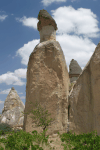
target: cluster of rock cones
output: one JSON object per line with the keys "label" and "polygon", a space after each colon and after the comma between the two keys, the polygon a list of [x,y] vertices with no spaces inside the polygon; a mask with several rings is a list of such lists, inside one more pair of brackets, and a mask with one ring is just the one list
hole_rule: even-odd
{"label": "cluster of rock cones", "polygon": [[[14,92],[9,93],[9,95],[5,101],[4,107],[1,119],[2,121],[6,120],[8,123],[16,125],[22,125],[23,123],[23,128],[26,132],[30,132],[34,130],[41,132],[43,128],[37,127],[30,117],[31,115],[31,110],[35,109],[35,105],[36,101],[41,104],[42,107],[47,110],[51,114],[51,118],[55,119],[49,127],[47,134],[51,135],[58,132],[63,133],[67,132],[67,126],[69,131],[71,130],[77,134],[86,133],[96,130],[98,135],[100,135],[100,93],[100,42],[97,46],[93,54],[83,70],[80,67],[75,60],[72,59],[71,64],[69,68],[69,74],[67,67],[64,55],[60,45],[58,41],[56,41],[56,35],[57,25],[55,21],[46,10],[42,9],[39,13],[38,17],[39,21],[37,25],[37,28],[40,34],[40,43],[36,45],[36,46],[30,56],[27,69],[26,99],[25,107],[18,97],[14,98],[12,93],[16,93],[14,89],[11,90]],[[21,111],[24,111],[25,113],[30,112],[22,117]]]}

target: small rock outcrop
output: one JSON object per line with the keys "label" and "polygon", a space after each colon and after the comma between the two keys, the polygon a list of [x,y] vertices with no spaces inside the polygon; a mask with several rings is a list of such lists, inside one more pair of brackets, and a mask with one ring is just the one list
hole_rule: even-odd
{"label": "small rock outcrop", "polygon": [[[69,87],[69,76],[68,72],[64,55],[60,45],[56,40],[56,32],[57,26],[54,20],[48,13],[46,10],[40,10],[40,14],[39,12],[40,18],[38,15],[39,23],[41,20],[41,24],[38,23],[38,29],[40,32],[40,42],[35,48],[31,54],[29,59],[27,71],[27,77],[26,92],[26,96],[24,121],[24,125],[23,130],[30,133],[34,130],[38,130],[36,131],[41,132],[43,131],[41,127],[37,127],[33,119],[33,123],[32,121],[32,115],[31,110],[32,112],[35,108],[36,110],[35,103],[38,102],[44,110],[46,109],[51,114],[50,118],[55,119],[48,128],[47,133],[45,134],[50,135],[58,132],[63,133],[67,131],[67,123],[68,115],[67,115]],[[43,16],[47,16],[46,18]]]}
{"label": "small rock outcrop", "polygon": [[100,43],[99,43],[96,48],[93,54],[81,73],[78,78],[75,84],[74,85],[72,92],[70,93],[69,100],[70,109],[69,110],[69,132],[71,129],[73,134],[74,132],[77,134],[92,132],[92,131],[96,130],[98,135],[100,135]]}
{"label": "small rock outcrop", "polygon": [[21,113],[22,110],[24,112],[25,107],[23,103],[20,99],[20,98],[14,88],[13,86],[9,93],[4,103],[4,107],[2,111],[2,114],[0,118],[0,123],[7,123],[12,126],[23,126],[24,114]]}
{"label": "small rock outcrop", "polygon": [[71,82],[76,81],[82,71],[81,67],[79,65],[76,60],[72,59],[69,66],[69,74],[70,82],[73,83]]}

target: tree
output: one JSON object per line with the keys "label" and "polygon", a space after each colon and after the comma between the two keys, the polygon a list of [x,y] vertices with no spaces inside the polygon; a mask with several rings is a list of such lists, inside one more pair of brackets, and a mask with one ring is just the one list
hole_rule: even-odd
{"label": "tree", "polygon": [[[51,123],[51,122],[55,120],[55,119],[50,118],[49,120],[48,117],[50,114],[48,114],[48,110],[45,111],[41,106],[39,106],[41,105],[36,102],[35,104],[36,108],[34,111],[31,111],[33,116],[30,117],[34,120],[34,121],[38,127],[41,126],[44,132],[44,133],[48,130],[46,129]],[[24,114],[28,114],[30,113],[25,113],[21,112]],[[32,104],[32,103],[33,102],[29,103]]]}

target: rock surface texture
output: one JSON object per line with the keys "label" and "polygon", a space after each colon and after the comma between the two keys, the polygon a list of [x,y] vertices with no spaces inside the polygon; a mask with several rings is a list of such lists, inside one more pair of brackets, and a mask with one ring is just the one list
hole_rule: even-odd
{"label": "rock surface texture", "polygon": [[20,98],[14,88],[12,86],[12,88],[9,93],[4,103],[4,107],[2,111],[2,114],[0,118],[0,123],[7,123],[12,126],[17,126],[22,127],[23,125],[24,115],[20,112],[23,111],[24,111],[25,107],[23,103],[20,99]]}
{"label": "rock surface texture", "polygon": [[70,93],[69,100],[70,107],[69,112],[69,131],[72,130],[72,133],[81,134],[81,132],[83,133],[87,133],[96,130],[98,135],[100,135],[100,43],[99,43],[96,48],[93,54],[85,67],[78,78],[75,84],[74,85],[72,92]]}
{"label": "rock surface texture", "polygon": [[72,59],[69,66],[69,76],[71,84],[72,82],[77,80],[78,77],[82,71],[81,67],[79,65],[76,60]]}
{"label": "rock surface texture", "polygon": [[[50,18],[49,20],[47,21],[53,25],[51,26],[47,24],[49,23],[45,24],[43,23],[46,22],[46,18],[43,19],[42,15],[41,18],[41,22],[40,33],[42,30],[42,36],[40,36],[40,41],[42,41],[35,48],[31,54],[29,59],[27,71],[27,75],[26,94],[25,113],[30,113],[24,115],[24,125],[23,130],[24,130],[31,133],[33,130],[37,130],[39,133],[43,131],[41,127],[37,127],[33,119],[33,123],[31,118],[29,117],[32,116],[31,111],[35,109],[35,105],[36,101],[39,103],[44,110],[46,109],[51,114],[50,118],[55,119],[48,128],[47,132],[47,136],[48,134],[50,135],[58,132],[59,131],[61,133],[66,132],[67,128],[67,124],[68,114],[67,115],[68,109],[68,104],[69,84],[69,76],[65,59],[63,52],[59,43],[55,40],[56,38],[56,33],[55,35],[53,34],[57,28],[55,22],[49,14]],[[48,14],[48,12],[44,10],[41,10],[39,14],[44,14],[44,12]],[[48,33],[48,36],[46,36],[46,32],[47,30],[44,29],[47,27],[49,32]]]}

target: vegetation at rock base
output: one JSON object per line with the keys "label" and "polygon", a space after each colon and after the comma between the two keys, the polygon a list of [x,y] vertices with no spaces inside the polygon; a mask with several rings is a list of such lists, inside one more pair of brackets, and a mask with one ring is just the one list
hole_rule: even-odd
{"label": "vegetation at rock base", "polygon": [[[51,121],[50,119],[46,118],[46,122],[43,122],[43,117],[45,117],[44,118],[48,116],[47,114],[48,114],[46,110],[45,113],[42,108],[41,110],[39,105],[35,111],[34,116],[36,120],[37,117],[37,125],[42,126],[43,130],[43,132],[39,134],[38,133],[36,130],[32,131],[32,133],[31,134],[26,132],[22,130],[16,132],[8,130],[3,130],[5,131],[3,135],[3,132],[0,132],[0,136],[5,135],[7,136],[5,140],[5,138],[0,139],[0,150],[35,150],[47,150],[51,149],[53,150],[55,149],[51,147],[50,143],[54,141],[52,141],[48,142],[48,140],[49,136],[45,136],[45,134],[44,133],[48,130],[46,129]],[[86,134],[85,133],[78,135],[72,134],[71,131],[68,133],[64,133],[61,135],[58,131],[58,134],[62,142],[62,144],[61,144],[64,148],[64,150],[70,150],[75,149],[80,150],[96,150],[100,149],[100,136],[98,136],[96,131]],[[44,115],[42,113],[43,111],[44,113]],[[41,117],[42,115],[42,119],[40,119]]]}
{"label": "vegetation at rock base", "polygon": [[[44,138],[44,137],[43,133],[39,134],[38,134],[36,130],[32,132],[32,134],[24,132],[25,131],[20,131],[16,133],[15,134],[13,130],[9,136],[9,133],[7,139],[4,138],[0,139],[0,150],[32,150],[55,150],[55,149],[51,147],[49,142],[48,141],[48,137]],[[75,150],[73,149],[81,150],[79,149],[86,150],[96,150],[100,149],[100,136],[93,134],[92,132],[87,134],[81,134],[79,135],[71,134],[71,132],[67,133],[63,133],[61,136],[58,131],[59,138],[60,136],[62,143],[61,145],[64,147],[64,150]],[[51,140],[50,142],[52,142]]]}
{"label": "vegetation at rock base", "polygon": [[12,131],[12,128],[9,124],[5,123],[1,123],[0,126],[0,132],[3,136],[6,132],[8,132]]}
{"label": "vegetation at rock base", "polygon": [[[33,111],[34,110],[31,111],[32,115],[31,117],[33,120],[33,121],[37,126],[37,127],[41,126],[43,130],[44,134],[45,134],[47,128],[55,119],[50,118],[49,120],[48,116],[50,116],[50,113],[49,115],[48,110],[44,110],[40,105],[40,103],[36,102],[35,104],[35,108],[37,108]],[[29,114],[30,112],[26,113],[23,114]],[[32,102],[29,103],[32,104]]]}

